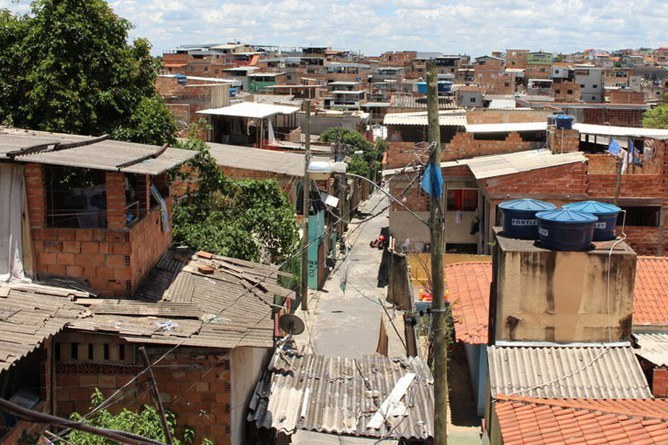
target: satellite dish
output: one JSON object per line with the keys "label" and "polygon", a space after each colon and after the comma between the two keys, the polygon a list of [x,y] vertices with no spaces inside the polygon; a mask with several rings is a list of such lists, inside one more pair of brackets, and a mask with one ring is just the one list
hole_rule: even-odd
{"label": "satellite dish", "polygon": [[656,153],[655,149],[654,140],[652,139],[648,139],[644,141],[643,148],[643,160],[649,160],[653,159]]}
{"label": "satellite dish", "polygon": [[305,327],[304,322],[300,318],[293,314],[285,314],[279,318],[279,325],[283,331],[287,332],[290,335],[299,335],[304,331]]}

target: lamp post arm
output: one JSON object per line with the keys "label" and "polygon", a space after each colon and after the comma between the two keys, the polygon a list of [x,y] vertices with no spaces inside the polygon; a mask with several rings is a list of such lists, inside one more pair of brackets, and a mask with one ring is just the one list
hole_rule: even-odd
{"label": "lamp post arm", "polygon": [[384,194],[393,202],[399,205],[408,212],[421,222],[429,227],[430,225],[428,221],[426,221],[409,208],[402,202],[397,199],[389,193],[381,188],[374,182],[367,178],[363,176],[346,172],[345,174],[351,177],[360,179],[365,181],[371,184],[380,191]]}

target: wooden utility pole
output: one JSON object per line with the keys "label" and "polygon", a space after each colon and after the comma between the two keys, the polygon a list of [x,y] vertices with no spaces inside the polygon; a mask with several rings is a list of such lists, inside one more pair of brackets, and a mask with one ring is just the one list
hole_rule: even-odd
{"label": "wooden utility pole", "polygon": [[[434,445],[447,445],[447,420],[448,398],[447,363],[447,336],[444,299],[443,240],[443,232],[444,220],[440,194],[433,190],[430,196],[430,222],[432,313],[433,351],[434,389]],[[430,161],[436,168],[440,169],[441,159],[440,127],[439,117],[437,73],[434,61],[427,61],[427,98],[428,120],[428,139],[432,150],[430,154]]]}
{"label": "wooden utility pole", "polygon": [[311,131],[310,127],[311,121],[311,103],[310,99],[305,99],[305,151],[304,164],[303,193],[302,209],[303,219],[302,253],[301,266],[301,307],[303,311],[308,311],[308,276],[309,266],[308,261],[309,239],[309,224],[310,198],[310,181],[308,173],[308,167],[310,160],[310,135]]}
{"label": "wooden utility pole", "polygon": [[144,346],[140,346],[139,349],[147,371],[152,395],[158,409],[165,439],[168,445],[173,445],[173,439],[166,417],[162,402],[151,366],[151,363]]}

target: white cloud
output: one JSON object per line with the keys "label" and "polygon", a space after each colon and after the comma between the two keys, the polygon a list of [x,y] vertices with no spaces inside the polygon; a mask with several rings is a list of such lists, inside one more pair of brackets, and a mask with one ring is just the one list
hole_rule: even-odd
{"label": "white cloud", "polygon": [[[668,28],[668,2],[657,0],[507,0],[503,2],[496,0],[368,0],[364,1],[310,0],[256,0],[236,1],[214,0],[108,0],[117,14],[131,21],[135,26],[131,37],[147,37],[153,44],[155,54],[182,44],[220,42],[239,40],[252,43],[286,46],[327,45],[339,49],[360,50],[369,55],[377,55],[384,51],[408,49],[452,53],[468,53],[474,56],[508,48],[521,48],[569,52],[593,47],[609,49],[646,46],[656,47],[668,44],[664,30]],[[22,12],[29,10],[29,0],[0,0],[0,7]]]}

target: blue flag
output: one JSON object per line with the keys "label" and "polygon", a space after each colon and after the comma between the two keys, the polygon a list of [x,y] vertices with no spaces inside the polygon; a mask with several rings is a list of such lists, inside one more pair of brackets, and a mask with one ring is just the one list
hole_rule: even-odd
{"label": "blue flag", "polygon": [[441,196],[443,188],[443,180],[442,173],[440,167],[435,165],[432,161],[427,167],[424,172],[423,177],[421,183],[421,188],[428,194],[438,198]]}
{"label": "blue flag", "polygon": [[614,155],[617,156],[619,155],[621,148],[620,146],[615,139],[611,139],[608,149],[609,152]]}

